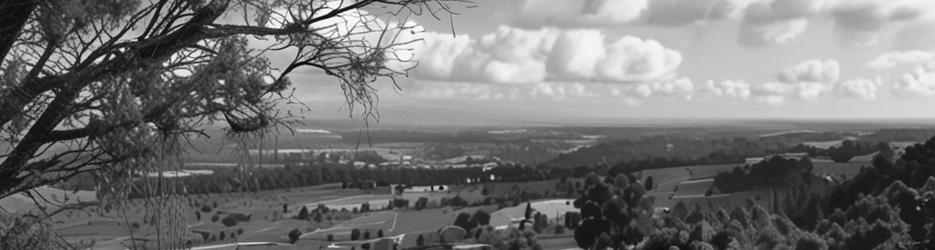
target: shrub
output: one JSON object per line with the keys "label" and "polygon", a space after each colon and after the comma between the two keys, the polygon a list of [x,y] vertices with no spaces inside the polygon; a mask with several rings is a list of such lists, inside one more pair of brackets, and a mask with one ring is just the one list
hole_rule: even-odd
{"label": "shrub", "polygon": [[238,223],[238,219],[237,221],[234,217],[228,216],[225,217],[225,218],[221,220],[222,224],[226,226],[227,227],[232,227],[237,225]]}
{"label": "shrub", "polygon": [[217,222],[220,218],[219,215],[215,214],[211,217],[211,221],[213,222]]}
{"label": "shrub", "polygon": [[201,207],[201,211],[207,213],[211,212],[213,209],[212,207],[206,204]]}
{"label": "shrub", "polygon": [[354,241],[359,240],[361,233],[359,229],[355,228],[351,230],[351,236],[350,236],[352,241]]}
{"label": "shrub", "polygon": [[300,229],[294,229],[289,232],[288,236],[292,244],[296,243],[301,235],[301,231],[298,230]]}

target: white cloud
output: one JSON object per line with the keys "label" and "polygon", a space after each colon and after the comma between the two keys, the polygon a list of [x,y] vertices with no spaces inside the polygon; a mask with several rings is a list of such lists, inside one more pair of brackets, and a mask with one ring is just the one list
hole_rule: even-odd
{"label": "white cloud", "polygon": [[567,27],[604,26],[617,24],[628,23],[638,19],[648,7],[648,0],[576,0],[572,1],[564,0],[522,0],[517,4],[518,12],[515,12],[518,24],[528,27],[556,26]]}
{"label": "white cloud", "polygon": [[867,67],[878,70],[888,69],[903,65],[918,65],[932,60],[935,56],[932,52],[916,50],[909,51],[895,51],[886,53],[877,57],[867,64]]}
{"label": "white cloud", "polygon": [[651,82],[672,78],[682,61],[681,53],[664,47],[657,41],[628,36],[613,40],[608,39],[601,31],[592,29],[564,30],[549,28],[530,30],[501,26],[496,32],[484,35],[479,39],[473,39],[467,36],[452,37],[448,34],[426,32],[424,46],[415,50],[416,58],[421,63],[412,74],[417,78],[447,81],[468,81],[502,83],[577,82]]}
{"label": "white cloud", "polygon": [[793,41],[807,31],[810,22],[804,18],[794,18],[796,19],[778,20],[765,23],[757,24],[746,23],[742,24],[739,33],[740,35],[739,40],[742,45],[751,46],[760,46],[770,44],[786,44]]}
{"label": "white cloud", "polygon": [[840,67],[838,62],[833,60],[822,61],[818,60],[809,60],[782,70],[778,75],[777,79],[782,82],[787,83],[813,82],[828,83],[837,81],[840,76]]}
{"label": "white cloud", "polygon": [[935,96],[935,70],[931,67],[925,67],[919,66],[912,72],[905,74],[900,81],[897,81],[893,88],[896,95],[909,97],[930,97]]}
{"label": "white cloud", "polygon": [[691,79],[685,78],[680,78],[669,81],[660,81],[648,83],[644,83],[637,85],[634,89],[635,93],[640,97],[644,98],[655,97],[671,97],[687,99],[691,99],[694,91],[694,85]]}
{"label": "white cloud", "polygon": [[878,90],[881,84],[878,80],[876,81],[864,78],[855,78],[847,80],[841,82],[836,86],[838,93],[845,97],[854,97],[861,98],[867,100],[871,100],[876,99]]}
{"label": "white cloud", "polygon": [[742,81],[712,81],[710,80],[699,90],[703,93],[716,98],[721,98],[745,100],[751,97],[751,88],[749,83]]}
{"label": "white cloud", "polygon": [[656,25],[669,26],[678,26],[720,20],[730,18],[738,18],[742,16],[744,11],[749,5],[758,0],[654,0],[649,2],[649,8],[645,14],[647,23]]}
{"label": "white cloud", "polygon": [[674,73],[681,63],[683,59],[680,52],[666,48],[658,42],[653,40],[643,40],[638,37],[627,36],[606,45],[606,56],[600,60],[597,65],[598,79],[605,81],[625,82],[636,81],[651,81],[664,78]]}

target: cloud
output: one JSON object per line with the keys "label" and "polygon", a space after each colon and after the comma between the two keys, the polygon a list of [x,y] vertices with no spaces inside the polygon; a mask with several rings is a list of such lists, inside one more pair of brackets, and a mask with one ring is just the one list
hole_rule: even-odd
{"label": "cloud", "polygon": [[709,81],[699,90],[703,94],[718,99],[751,100],[773,106],[783,105],[788,99],[810,100],[819,98],[835,91],[858,97],[875,96],[876,85],[868,87],[863,82],[853,81],[847,81],[838,85],[840,77],[840,67],[838,62],[833,60],[809,60],[781,69],[774,80],[757,84],[753,84],[743,81]]}
{"label": "cloud", "polygon": [[650,0],[577,0],[573,1],[561,0],[522,0],[517,4],[516,21],[520,26],[529,27],[555,26],[562,27],[582,27],[605,26],[628,23],[638,19],[648,7]]}
{"label": "cloud", "polygon": [[744,100],[751,98],[751,89],[750,84],[744,81],[714,81],[708,80],[700,89],[701,93],[717,98],[735,99]]}
{"label": "cloud", "polygon": [[640,97],[644,98],[655,97],[671,97],[687,99],[691,99],[694,89],[694,85],[692,80],[687,78],[680,78],[669,81],[660,81],[648,83],[643,83],[638,85],[634,88],[634,92]]}
{"label": "cloud", "polygon": [[666,48],[657,41],[628,36],[609,40],[601,31],[593,29],[566,30],[551,28],[531,30],[502,26],[494,32],[476,39],[463,35],[454,38],[449,34],[425,32],[423,47],[415,49],[415,58],[421,63],[411,74],[417,78],[444,81],[466,81],[517,84],[523,83],[558,82],[595,82],[622,83],[658,81],[673,78],[683,59],[680,52]]}
{"label": "cloud", "polygon": [[672,80],[625,85],[604,83],[578,83],[556,82],[544,82],[529,84],[508,84],[461,82],[427,81],[414,81],[403,86],[403,94],[411,97],[424,99],[485,101],[492,100],[523,101],[528,100],[546,100],[551,101],[574,100],[578,101],[595,100],[621,100],[629,104],[638,104],[651,99],[671,99],[690,100],[695,92],[694,85],[690,79],[681,78]]}
{"label": "cloud", "polygon": [[886,53],[879,56],[867,64],[867,67],[877,70],[881,70],[888,69],[903,65],[917,65],[931,61],[935,56],[932,52],[916,50],[912,50],[910,51],[895,51]]}
{"label": "cloud", "polygon": [[846,97],[854,97],[861,98],[867,100],[871,100],[876,99],[877,95],[877,91],[881,84],[878,80],[876,81],[864,78],[855,78],[840,82],[837,86],[837,92]]}
{"label": "cloud", "polygon": [[646,23],[655,25],[668,26],[679,26],[733,18],[738,18],[742,16],[744,11],[749,5],[758,0],[654,0],[649,2],[649,7],[645,15]]}
{"label": "cloud", "polygon": [[893,89],[894,93],[900,96],[909,97],[930,97],[935,96],[935,68],[919,66],[912,72],[903,75],[901,79],[894,84]]}
{"label": "cloud", "polygon": [[847,40],[854,44],[869,45],[875,44],[879,39],[880,32],[889,25],[896,23],[912,21],[931,13],[935,6],[931,0],[838,0],[836,1],[829,1],[827,13],[833,18],[836,30]]}
{"label": "cloud", "polygon": [[821,1],[805,0],[776,0],[772,1],[764,0],[760,0],[750,5],[747,9],[743,17],[739,35],[741,44],[749,46],[759,46],[769,44],[779,44],[788,43],[800,36],[808,29],[809,23],[808,17],[814,14],[819,8]]}
{"label": "cloud", "polygon": [[809,60],[784,69],[778,74],[777,79],[782,82],[787,83],[813,82],[828,83],[837,81],[840,76],[840,67],[838,62],[833,60],[822,61],[818,60]]}

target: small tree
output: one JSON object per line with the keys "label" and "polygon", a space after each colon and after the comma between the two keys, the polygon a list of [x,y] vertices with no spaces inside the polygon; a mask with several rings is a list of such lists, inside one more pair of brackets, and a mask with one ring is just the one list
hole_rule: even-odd
{"label": "small tree", "polygon": [[301,231],[298,229],[294,229],[289,232],[288,236],[290,240],[290,243],[294,244],[298,241],[300,236],[301,236]]}
{"label": "small tree", "polygon": [[473,219],[472,221],[471,215],[463,212],[457,216],[455,220],[454,225],[462,228],[466,231],[470,231],[474,228],[476,227],[476,223]]}
{"label": "small tree", "polygon": [[420,234],[417,238],[416,242],[417,246],[421,246],[420,247],[425,245],[425,240],[423,236],[423,235]]}
{"label": "small tree", "polygon": [[302,220],[308,220],[309,218],[309,212],[307,208],[308,207],[303,206],[302,207],[297,216],[297,219]]}
{"label": "small tree", "polygon": [[482,226],[489,225],[491,217],[490,214],[483,210],[478,209],[474,214],[472,217],[472,219],[477,225]]}
{"label": "small tree", "polygon": [[363,239],[365,240],[370,239],[370,234],[369,229],[368,231],[364,231],[363,234]]}
{"label": "small tree", "polygon": [[355,228],[351,230],[351,236],[350,236],[352,241],[355,241],[360,239],[361,233],[359,229]]}

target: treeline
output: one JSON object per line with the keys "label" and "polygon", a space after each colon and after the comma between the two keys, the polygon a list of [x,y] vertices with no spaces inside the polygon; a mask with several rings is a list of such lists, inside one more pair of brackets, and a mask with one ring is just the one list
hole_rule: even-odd
{"label": "treeline", "polygon": [[790,149],[793,152],[805,152],[812,157],[828,157],[835,162],[842,163],[850,161],[853,157],[867,155],[876,152],[880,152],[884,154],[891,155],[894,153],[889,143],[881,141],[877,142],[873,142],[858,140],[843,140],[840,145],[824,149],[802,144],[800,144]]}
{"label": "treeline", "polygon": [[643,161],[658,158],[702,164],[733,163],[743,162],[745,158],[788,152],[801,142],[781,137],[771,137],[752,139],[739,137],[730,139],[723,138],[719,139],[702,140],[684,137],[662,136],[652,136],[634,140],[625,139],[598,144],[569,153],[560,155],[554,159],[544,163],[541,165],[560,167],[603,164],[608,165],[622,163]]}
{"label": "treeline", "polygon": [[[502,182],[544,180],[550,175],[547,170],[520,165],[503,165],[486,171],[480,167],[427,169],[423,168],[390,168],[386,167],[368,168],[355,168],[346,164],[326,163],[315,163],[305,166],[288,165],[281,168],[233,168],[215,167],[213,175],[196,175],[169,179],[166,183],[172,183],[189,194],[221,193],[269,190],[310,186],[341,182],[348,183],[367,181],[375,182],[379,186],[386,186],[390,184],[429,185],[454,185],[495,181]],[[134,198],[153,193],[146,184],[148,177],[140,177],[129,195]],[[492,181],[491,176],[495,177]]]}
{"label": "treeline", "polygon": [[777,156],[755,164],[743,167],[738,166],[729,172],[722,172],[717,174],[714,179],[714,186],[723,193],[729,193],[747,191],[759,187],[767,187],[776,185],[793,186],[797,186],[805,182],[810,181],[813,167],[811,160],[807,157],[800,159],[788,159]]}

